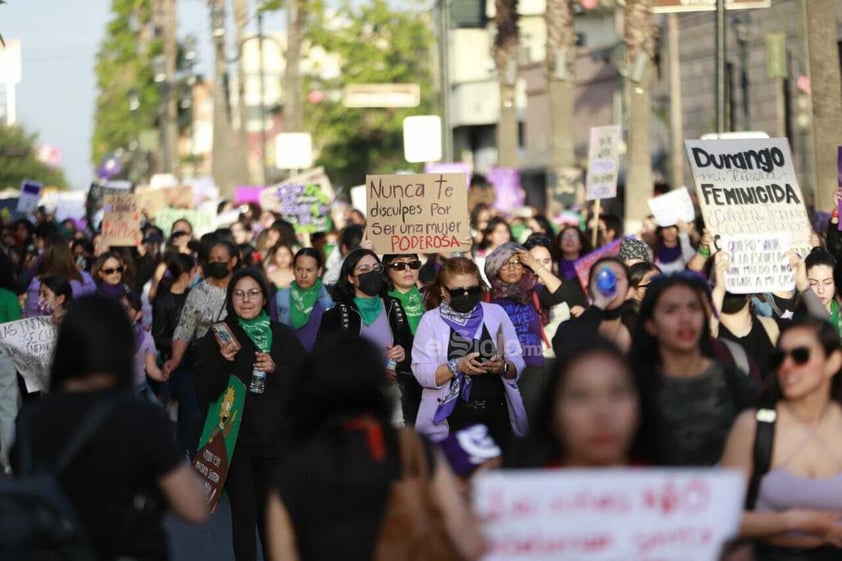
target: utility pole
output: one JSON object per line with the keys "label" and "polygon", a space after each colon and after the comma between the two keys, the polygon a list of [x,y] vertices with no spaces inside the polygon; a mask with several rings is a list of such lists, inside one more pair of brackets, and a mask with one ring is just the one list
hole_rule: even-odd
{"label": "utility pole", "polygon": [[683,122],[680,53],[680,47],[678,19],[676,13],[669,13],[667,17],[668,65],[670,101],[670,120],[671,134],[670,167],[672,189],[677,188],[684,184],[683,163],[684,159],[683,138]]}
{"label": "utility pole", "polygon": [[439,62],[441,97],[440,96],[441,110],[442,144],[442,157],[444,162],[452,162],[454,158],[450,114],[450,74],[449,70],[450,6],[450,0],[439,0],[438,6],[439,10],[439,39],[438,43],[439,51]]}
{"label": "utility pole", "polygon": [[284,102],[283,111],[283,127],[285,132],[299,132],[303,129],[302,106],[302,89],[300,69],[300,65],[303,29],[303,12],[301,3],[297,0],[285,0],[287,8],[287,37]]}
{"label": "utility pole", "polygon": [[725,77],[726,55],[726,35],[725,17],[726,13],[725,0],[717,0],[716,4],[715,21],[715,51],[716,99],[716,132],[720,134],[726,132],[726,100]]}
{"label": "utility pole", "polygon": [[213,95],[214,102],[212,160],[212,174],[222,197],[232,199],[235,184],[240,178],[236,177],[238,167],[231,140],[232,130],[230,122],[230,110],[227,92],[228,87],[227,72],[225,29],[226,20],[225,13],[225,0],[210,0],[215,65]]}

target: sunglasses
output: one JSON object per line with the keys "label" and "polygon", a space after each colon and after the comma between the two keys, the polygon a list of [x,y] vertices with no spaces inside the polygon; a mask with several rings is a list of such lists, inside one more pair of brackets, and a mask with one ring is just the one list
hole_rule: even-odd
{"label": "sunglasses", "polygon": [[448,287],[444,287],[445,289],[451,297],[456,297],[470,295],[477,295],[481,294],[482,288],[478,285],[465,288],[461,287],[452,288]]}
{"label": "sunglasses", "polygon": [[105,274],[106,275],[110,275],[116,273],[123,273],[124,269],[121,265],[120,267],[112,268],[107,268],[101,269],[101,272]]}
{"label": "sunglasses", "polygon": [[544,237],[533,237],[526,240],[523,245],[528,250],[532,248],[537,246],[541,246],[547,248],[551,248],[551,239]]}
{"label": "sunglasses", "polygon": [[421,263],[418,259],[413,261],[405,262],[394,262],[389,264],[388,267],[393,270],[398,271],[404,271],[407,267],[413,270],[417,270],[421,268]]}
{"label": "sunglasses", "polygon": [[780,368],[788,356],[790,356],[796,365],[803,365],[809,361],[810,357],[810,347],[797,347],[790,350],[776,349],[769,359],[769,365],[772,370],[776,370]]}

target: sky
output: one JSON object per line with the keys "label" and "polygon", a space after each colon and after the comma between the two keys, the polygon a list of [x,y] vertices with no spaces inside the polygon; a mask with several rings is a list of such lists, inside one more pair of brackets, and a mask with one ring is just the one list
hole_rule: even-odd
{"label": "sky", "polygon": [[[0,5],[0,31],[5,39],[19,39],[22,44],[22,81],[16,89],[18,122],[28,131],[37,133],[41,142],[62,149],[62,164],[71,187],[85,190],[93,178],[93,167],[90,162],[90,141],[94,124],[94,109],[97,94],[94,69],[97,51],[109,20],[111,0],[83,0],[76,2],[65,0],[8,0],[8,4]],[[193,32],[198,37],[200,46],[198,72],[207,75],[211,67],[210,18],[206,0],[178,0],[178,35],[180,39]],[[282,14],[272,14],[265,18],[265,28],[268,32],[283,28]],[[250,13],[254,13],[255,0],[252,0]]]}

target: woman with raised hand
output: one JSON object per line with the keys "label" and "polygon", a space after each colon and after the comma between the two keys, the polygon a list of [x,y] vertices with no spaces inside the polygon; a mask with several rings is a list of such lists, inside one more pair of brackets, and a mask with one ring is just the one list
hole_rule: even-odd
{"label": "woman with raised hand", "polygon": [[438,441],[453,431],[478,423],[485,424],[494,440],[504,448],[512,436],[524,436],[527,429],[527,419],[517,382],[525,366],[521,347],[513,324],[502,308],[495,304],[480,302],[484,288],[476,264],[463,256],[446,260],[439,271],[436,282],[428,289],[428,311],[421,319],[412,348],[412,372],[424,390],[415,429]]}
{"label": "woman with raised hand", "polygon": [[324,312],[332,308],[334,304],[333,300],[322,282],[321,277],[324,271],[324,258],[322,252],[310,247],[299,249],[292,260],[295,279],[288,289],[280,289],[275,296],[275,305],[278,321],[291,327],[308,353],[314,345]]}
{"label": "woman with raised hand", "polygon": [[757,561],[836,561],[842,553],[842,447],[838,436],[842,428],[842,408],[839,404],[842,362],[842,350],[836,330],[826,322],[804,318],[784,327],[773,355],[773,373],[759,401],[759,409],[745,411],[734,423],[722,459],[722,466],[741,469],[749,479],[747,509],[742,519],[740,536],[754,540]]}

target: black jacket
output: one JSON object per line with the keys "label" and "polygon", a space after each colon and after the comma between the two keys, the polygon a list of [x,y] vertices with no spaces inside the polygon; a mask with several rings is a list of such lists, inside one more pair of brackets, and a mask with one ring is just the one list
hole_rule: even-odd
{"label": "black jacket", "polygon": [[159,293],[153,304],[151,332],[157,349],[165,361],[171,357],[173,335],[178,324],[182,309],[186,300],[187,292],[182,295],[175,295],[169,292]]}
{"label": "black jacket", "polygon": [[[242,448],[251,455],[266,457],[277,457],[283,454],[285,438],[287,434],[284,407],[292,377],[305,360],[306,352],[295,335],[287,326],[272,321],[272,344],[270,354],[276,365],[275,372],[267,375],[264,394],[247,393],[237,444],[238,449]],[[206,411],[208,405],[218,399],[227,386],[229,375],[235,375],[248,387],[251,380],[255,355],[257,348],[235,319],[229,316],[225,321],[242,347],[231,363],[221,355],[213,330],[209,330],[199,345],[198,365],[193,371],[193,380],[202,409]]]}

